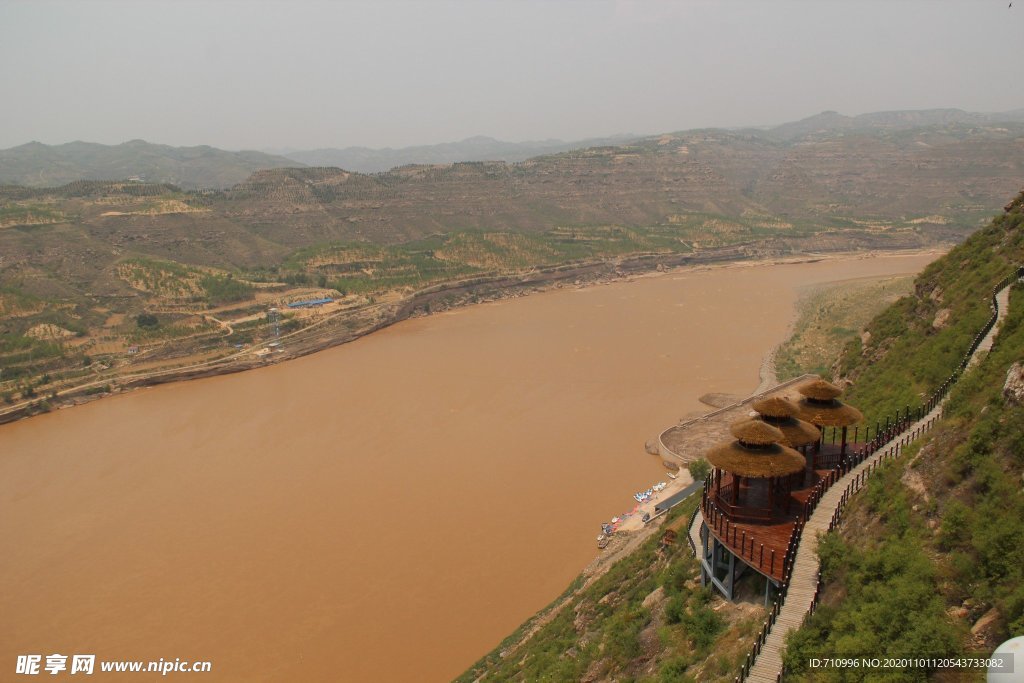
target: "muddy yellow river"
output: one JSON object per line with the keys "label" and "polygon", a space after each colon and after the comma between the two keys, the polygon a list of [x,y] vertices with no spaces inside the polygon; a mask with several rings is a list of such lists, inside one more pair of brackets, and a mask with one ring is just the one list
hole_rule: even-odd
{"label": "muddy yellow river", "polygon": [[345,346],[256,371],[139,391],[3,426],[0,437],[0,670],[13,675],[17,655],[96,653],[98,660],[207,660],[213,665],[203,681],[443,681],[458,674],[564,589],[596,553],[597,524],[632,507],[631,494],[665,477],[659,459],[644,453],[643,442],[699,405],[696,397],[709,392],[745,394],[756,388],[762,356],[787,335],[799,287],[820,282],[919,271],[938,254],[835,259],[816,263],[684,270],[586,289],[568,288],[405,322]]}

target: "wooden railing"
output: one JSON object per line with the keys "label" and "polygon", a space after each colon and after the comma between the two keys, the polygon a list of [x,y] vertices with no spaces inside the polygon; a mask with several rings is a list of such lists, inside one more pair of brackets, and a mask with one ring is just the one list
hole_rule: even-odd
{"label": "wooden railing", "polygon": [[735,519],[725,512],[708,492],[711,483],[710,477],[706,480],[701,507],[705,524],[722,540],[728,545],[733,553],[747,564],[768,576],[775,577],[785,570],[785,556],[789,555],[793,547],[794,539],[792,534],[785,553],[780,554],[770,546],[766,549],[765,543],[750,531],[738,527],[735,523]]}
{"label": "wooden railing", "polygon": [[773,508],[753,507],[746,505],[728,503],[729,497],[723,493],[712,497],[716,506],[728,516],[736,521],[770,522],[774,516],[774,512]]}

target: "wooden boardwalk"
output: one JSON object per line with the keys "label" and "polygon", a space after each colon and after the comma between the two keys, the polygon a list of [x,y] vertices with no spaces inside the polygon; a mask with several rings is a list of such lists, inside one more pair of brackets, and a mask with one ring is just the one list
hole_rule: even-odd
{"label": "wooden boardwalk", "polygon": [[[818,593],[820,565],[817,550],[820,535],[828,532],[848,490],[855,491],[881,459],[888,456],[900,443],[908,443],[911,437],[925,431],[941,414],[945,397],[930,412],[880,448],[874,454],[836,482],[822,497],[803,529],[783,605],[745,680],[761,683],[777,683],[783,671],[782,655],[787,634],[801,626],[814,605]],[[986,335],[968,361],[967,368],[973,367],[990,349],[1008,309],[1009,285],[996,294],[996,323]]]}

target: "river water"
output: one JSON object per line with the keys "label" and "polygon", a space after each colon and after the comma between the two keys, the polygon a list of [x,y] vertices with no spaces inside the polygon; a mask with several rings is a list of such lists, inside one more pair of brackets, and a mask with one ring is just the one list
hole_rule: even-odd
{"label": "river water", "polygon": [[632,507],[631,493],[664,478],[660,459],[644,454],[643,443],[689,411],[701,409],[696,397],[709,392],[744,394],[756,388],[763,353],[785,338],[800,286],[849,278],[919,272],[937,253],[828,260],[815,263],[684,270],[584,289],[568,288],[404,322],[353,343],[261,370],[144,390],[3,426],[0,434],[0,670],[11,673],[18,654],[96,654],[100,660],[209,660],[214,670],[202,680],[442,681],[457,675],[538,609],[554,599],[595,555],[598,524]]}

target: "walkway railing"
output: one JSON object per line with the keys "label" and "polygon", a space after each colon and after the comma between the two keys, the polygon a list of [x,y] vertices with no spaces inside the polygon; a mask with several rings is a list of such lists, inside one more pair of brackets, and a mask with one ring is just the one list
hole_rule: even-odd
{"label": "walkway railing", "polygon": [[[789,631],[802,625],[819,603],[822,586],[815,547],[809,555],[799,555],[806,560],[800,579],[812,581],[813,591],[800,597],[810,597],[804,606],[796,605],[794,610],[802,610],[798,620],[791,617],[782,632],[773,629],[785,605],[805,526],[813,519],[812,530],[830,531],[838,524],[843,510],[853,495],[863,487],[870,475],[886,462],[897,458],[907,446],[932,428],[941,415],[941,408],[955,382],[976,359],[976,353],[987,341],[989,349],[994,341],[993,329],[1007,311],[1000,308],[998,299],[1013,282],[1024,277],[1024,265],[998,282],[993,288],[990,302],[992,313],[980,332],[976,334],[963,358],[951,374],[922,405],[912,410],[908,407],[891,420],[887,417],[885,426],[876,423],[875,436],[861,448],[848,454],[838,468],[836,477],[825,481],[829,483],[809,498],[801,521],[794,530],[796,538],[785,560],[787,567],[779,594],[735,681],[740,683],[749,677],[761,681],[781,681],[784,671],[781,657],[785,636]],[[830,506],[821,511],[832,510],[826,526],[822,515],[814,515],[815,508],[828,493]],[[845,485],[842,490],[828,490],[837,480]],[[759,658],[766,648],[770,650],[770,662]],[[811,586],[801,585],[804,592]]]}
{"label": "walkway railing", "polygon": [[[785,573],[785,557],[789,556],[794,545],[794,540],[792,536],[785,552],[780,554],[772,546],[766,550],[765,545],[749,530],[739,528],[727,513],[720,508],[718,503],[706,493],[710,482],[706,481],[700,509],[707,527],[715,532],[718,537],[726,540],[732,551],[747,564],[767,576],[774,578]],[[697,554],[696,547],[693,554]]]}

